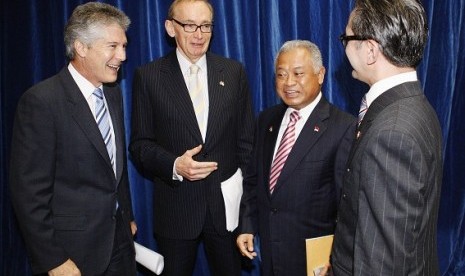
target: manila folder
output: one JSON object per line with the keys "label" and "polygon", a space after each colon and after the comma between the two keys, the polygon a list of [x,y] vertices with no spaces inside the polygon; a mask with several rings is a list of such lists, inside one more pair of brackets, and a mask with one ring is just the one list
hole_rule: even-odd
{"label": "manila folder", "polygon": [[314,238],[306,239],[306,246],[307,268],[307,275],[314,275],[314,271],[318,271],[320,267],[324,266],[329,263],[329,258],[331,251],[333,239],[334,235],[323,236]]}

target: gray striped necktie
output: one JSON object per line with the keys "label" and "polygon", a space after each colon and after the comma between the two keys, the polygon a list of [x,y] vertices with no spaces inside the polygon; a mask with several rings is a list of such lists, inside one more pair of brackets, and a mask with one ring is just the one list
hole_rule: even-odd
{"label": "gray striped necktie", "polygon": [[113,150],[112,135],[110,127],[110,118],[103,96],[103,92],[100,88],[96,88],[93,93],[95,97],[95,117],[100,131],[108,152],[112,167],[114,168],[114,161]]}

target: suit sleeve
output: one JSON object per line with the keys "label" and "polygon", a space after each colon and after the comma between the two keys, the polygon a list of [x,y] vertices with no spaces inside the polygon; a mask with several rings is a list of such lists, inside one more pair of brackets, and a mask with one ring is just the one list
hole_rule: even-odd
{"label": "suit sleeve", "polygon": [[425,192],[429,187],[425,187],[426,159],[415,140],[407,134],[392,130],[380,132],[368,142],[367,150],[363,152],[360,185],[359,216],[355,240],[354,257],[355,262],[354,267],[356,275],[405,275],[409,274],[406,268],[415,261],[411,260],[415,255],[415,248],[421,227],[425,220],[424,213],[426,201]]}
{"label": "suit sleeve", "polygon": [[12,203],[31,258],[32,265],[34,272],[45,272],[65,262],[69,258],[64,250],[56,241],[52,218],[51,203],[54,189],[53,184],[54,180],[56,141],[54,119],[47,102],[33,93],[26,93],[22,98],[17,108],[13,131],[11,151],[10,188]]}
{"label": "suit sleeve", "polygon": [[[132,159],[141,174],[148,178],[153,180],[157,176],[163,178],[166,183],[172,183],[173,165],[177,156],[167,151],[157,143],[155,137],[156,131],[164,131],[161,129],[155,129],[154,118],[156,110],[153,110],[153,104],[151,92],[156,91],[157,87],[147,87],[145,80],[145,75],[138,68],[135,73],[133,82],[132,123],[131,142],[129,147]],[[158,70],[153,70],[153,74],[158,74]],[[155,83],[159,81],[157,76]]]}
{"label": "suit sleeve", "polygon": [[351,148],[353,142],[355,137],[356,121],[354,118],[353,121],[346,130],[342,138],[338,147],[335,160],[334,171],[334,177],[336,188],[336,196],[338,203],[340,198],[343,182],[343,177],[346,169],[347,163]]}
{"label": "suit sleeve", "polygon": [[258,230],[257,222],[258,220],[257,193],[257,163],[260,158],[258,156],[258,135],[259,137],[258,130],[258,121],[257,121],[254,138],[253,148],[250,161],[246,169],[244,174],[243,187],[243,194],[241,199],[240,210],[240,214],[239,233],[241,234],[246,233],[255,235]]}
{"label": "suit sleeve", "polygon": [[250,158],[250,154],[252,150],[254,117],[252,109],[250,89],[248,83],[245,71],[241,65],[240,76],[241,89],[240,94],[240,101],[238,104],[238,108],[240,108],[240,112],[238,112],[239,120],[237,120],[238,140],[237,138],[238,148],[237,152],[240,167],[243,173],[245,170]]}

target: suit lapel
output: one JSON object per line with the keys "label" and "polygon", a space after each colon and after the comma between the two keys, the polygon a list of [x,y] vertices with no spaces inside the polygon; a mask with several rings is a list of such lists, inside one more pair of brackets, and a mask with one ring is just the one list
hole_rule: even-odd
{"label": "suit lapel", "polygon": [[312,112],[307,120],[294,145],[286,161],[276,184],[275,191],[276,192],[290,176],[294,170],[299,164],[302,159],[306,156],[313,146],[324,133],[327,128],[326,119],[329,118],[329,111],[330,107],[328,102],[322,97],[320,101]]}
{"label": "suit lapel", "polygon": [[355,152],[363,138],[365,133],[369,130],[374,120],[386,107],[399,100],[405,98],[413,96],[417,96],[423,93],[419,81],[414,81],[401,84],[390,89],[383,93],[374,100],[369,107],[367,113],[366,113],[362,122],[356,131],[356,138],[353,143],[349,156],[348,161],[348,165],[352,159]]}
{"label": "suit lapel", "polygon": [[224,85],[219,85],[224,79],[224,65],[220,63],[213,57],[207,52],[207,66],[208,86],[209,108],[208,120],[207,127],[205,143],[208,145],[210,141],[214,140],[214,135],[218,134],[218,124],[222,120],[218,119],[221,118],[220,102],[223,96],[224,90]]}
{"label": "suit lapel", "polygon": [[111,164],[102,136],[86,100],[82,95],[82,94],[67,68],[65,68],[60,72],[60,76],[63,82],[63,89],[67,95],[70,113],[73,118],[80,127],[90,142],[96,149],[107,164],[113,174],[113,170]]}
{"label": "suit lapel", "polygon": [[169,54],[161,65],[159,81],[161,85],[161,89],[165,91],[169,91],[170,95],[166,95],[176,103],[178,113],[183,115],[187,129],[187,130],[195,136],[198,144],[203,144],[202,138],[191,99],[189,95],[189,92],[180,68],[175,51]]}
{"label": "suit lapel", "polygon": [[261,131],[265,131],[264,138],[263,153],[264,175],[265,179],[264,182],[266,186],[265,188],[268,190],[271,167],[273,160],[273,156],[277,141],[281,123],[287,108],[283,103],[278,110],[273,114],[268,124],[265,125],[266,129]]}

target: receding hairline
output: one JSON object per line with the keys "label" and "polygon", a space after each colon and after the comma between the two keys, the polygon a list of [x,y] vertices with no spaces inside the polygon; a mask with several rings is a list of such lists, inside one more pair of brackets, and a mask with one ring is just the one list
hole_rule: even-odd
{"label": "receding hairline", "polygon": [[188,2],[192,3],[197,2],[202,2],[206,4],[211,13],[212,20],[213,20],[214,14],[213,6],[211,4],[208,0],[174,0],[172,4],[170,6],[168,12],[168,18],[166,19],[173,19],[175,10],[180,4],[184,3],[188,3]]}

